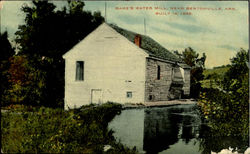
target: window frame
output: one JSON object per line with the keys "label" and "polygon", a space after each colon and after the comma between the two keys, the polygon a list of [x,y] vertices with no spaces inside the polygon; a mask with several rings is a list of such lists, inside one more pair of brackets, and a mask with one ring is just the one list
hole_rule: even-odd
{"label": "window frame", "polygon": [[161,80],[160,79],[161,70],[160,65],[157,65],[157,80]]}
{"label": "window frame", "polygon": [[81,81],[80,82],[83,81],[84,81],[84,63],[85,65],[84,61],[76,61],[76,65],[75,66],[76,70],[75,75],[75,81],[79,81],[77,82]]}
{"label": "window frame", "polygon": [[[126,98],[132,98],[133,96],[133,95],[132,91],[127,91],[126,94]],[[130,94],[130,95],[129,96],[129,94]]]}

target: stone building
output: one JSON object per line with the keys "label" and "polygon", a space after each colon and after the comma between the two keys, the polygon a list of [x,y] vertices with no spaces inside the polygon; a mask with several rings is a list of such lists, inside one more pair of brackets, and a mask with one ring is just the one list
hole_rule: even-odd
{"label": "stone building", "polygon": [[65,60],[65,109],[76,107],[91,103],[101,103],[109,101],[121,103],[142,103],[150,101],[163,101],[173,99],[178,99],[184,96],[188,96],[190,92],[190,67],[184,63],[175,55],[163,47],[151,38],[147,36],[138,34],[121,28],[115,25],[103,23],[96,29],[65,54],[62,56]]}

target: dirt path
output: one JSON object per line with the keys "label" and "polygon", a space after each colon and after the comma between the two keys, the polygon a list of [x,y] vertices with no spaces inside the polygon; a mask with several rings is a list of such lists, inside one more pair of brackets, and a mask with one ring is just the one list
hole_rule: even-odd
{"label": "dirt path", "polygon": [[125,108],[138,108],[143,107],[141,108],[146,107],[156,107],[169,106],[174,105],[189,104],[195,104],[198,102],[192,99],[181,99],[179,100],[163,101],[150,102],[146,102],[143,104],[126,104],[122,107]]}
{"label": "dirt path", "polygon": [[147,107],[160,106],[167,106],[172,105],[187,104],[196,104],[196,101],[191,99],[180,99],[182,100],[177,100],[165,101],[149,102],[145,102],[145,106]]}

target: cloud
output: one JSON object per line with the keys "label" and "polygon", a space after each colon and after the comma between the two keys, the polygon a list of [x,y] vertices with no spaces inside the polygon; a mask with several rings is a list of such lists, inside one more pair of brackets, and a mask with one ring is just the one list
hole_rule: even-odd
{"label": "cloud", "polygon": [[249,38],[248,37],[244,37],[243,40],[245,44],[248,44],[249,42]]}
{"label": "cloud", "polygon": [[30,2],[20,1],[4,1],[3,6],[2,4],[1,15],[1,32],[7,30],[9,35],[9,38],[11,38],[11,41],[14,37],[14,33],[17,31],[18,25],[25,23],[24,22],[24,14],[20,11],[21,7],[24,3],[28,3]]}
{"label": "cloud", "polygon": [[225,45],[218,45],[217,47],[226,49],[234,51],[237,51],[239,49],[237,48],[227,44],[223,44]]}
{"label": "cloud", "polygon": [[156,26],[151,26],[148,28],[150,28],[152,32],[152,29],[154,33],[161,33],[162,35],[166,35],[164,34],[169,35],[176,36],[180,36],[180,35],[171,30],[164,28],[163,28]]}
{"label": "cloud", "polygon": [[201,33],[208,32],[212,32],[212,30],[211,30],[208,28],[207,28],[200,26],[186,24],[182,24],[171,22],[165,22],[166,24],[173,28],[181,30],[185,32],[192,33]]}
{"label": "cloud", "polygon": [[144,23],[144,18],[142,18],[144,17],[140,18],[134,16],[128,15],[120,15],[118,19],[118,20],[122,21],[120,22],[126,21],[127,24],[136,25],[142,25],[143,21]]}

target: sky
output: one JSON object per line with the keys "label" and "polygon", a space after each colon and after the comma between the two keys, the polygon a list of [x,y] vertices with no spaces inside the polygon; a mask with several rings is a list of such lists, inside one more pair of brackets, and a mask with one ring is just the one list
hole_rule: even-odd
{"label": "sky", "polygon": [[[162,46],[171,51],[177,50],[182,53],[186,47],[191,47],[201,55],[205,53],[207,57],[205,65],[208,68],[229,64],[231,59],[237,52],[241,48],[248,50],[249,48],[249,28],[248,1],[163,1],[119,1],[115,2],[111,1],[106,1],[106,21],[109,23],[113,23],[122,28],[141,34],[146,34],[162,45]],[[20,9],[23,4],[31,5],[31,1],[0,1],[1,25],[1,32],[8,30],[10,41],[15,37],[14,33],[18,30],[18,25],[23,25],[25,16]],[[105,1],[85,1],[85,5],[84,9],[92,12],[96,11],[100,11],[104,17],[105,13]],[[52,1],[57,7],[57,9],[61,9],[68,2],[64,1]]]}

